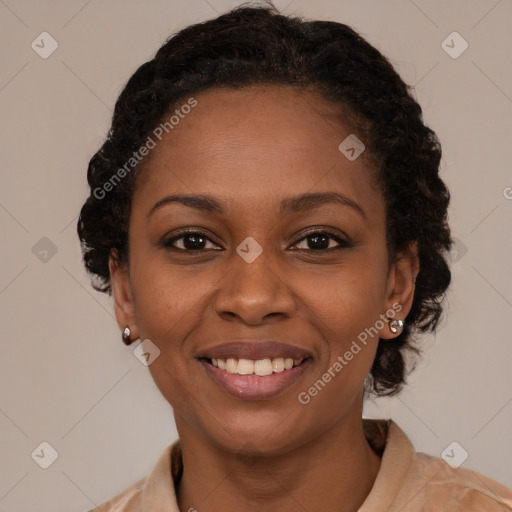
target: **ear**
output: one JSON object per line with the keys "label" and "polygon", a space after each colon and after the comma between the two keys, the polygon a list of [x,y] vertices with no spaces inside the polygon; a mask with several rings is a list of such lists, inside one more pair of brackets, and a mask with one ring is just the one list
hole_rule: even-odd
{"label": "ear", "polygon": [[[419,260],[418,256],[417,241],[409,245],[405,250],[397,254],[395,260],[390,266],[388,277],[385,306],[387,312],[382,313],[390,318],[379,334],[379,338],[388,339],[395,338],[398,334],[392,333],[389,327],[389,323],[393,318],[404,321],[411,309],[414,297],[416,277],[419,271]],[[393,311],[394,315],[388,313]]]}
{"label": "ear", "polygon": [[139,337],[137,325],[136,326],[135,310],[128,270],[128,264],[120,262],[117,253],[114,249],[110,254],[109,259],[109,268],[112,290],[114,298],[115,317],[122,332],[127,325],[130,329],[132,334],[131,339],[134,340]]}

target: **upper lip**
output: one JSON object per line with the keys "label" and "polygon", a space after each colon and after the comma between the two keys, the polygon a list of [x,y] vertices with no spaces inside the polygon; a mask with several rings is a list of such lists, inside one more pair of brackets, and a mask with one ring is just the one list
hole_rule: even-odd
{"label": "upper lip", "polygon": [[246,340],[244,341],[233,341],[213,346],[202,351],[197,357],[200,358],[216,358],[226,359],[230,358],[241,359],[250,359],[257,360],[267,358],[290,358],[302,360],[312,356],[311,352],[305,349],[295,346],[276,341],[268,340]]}

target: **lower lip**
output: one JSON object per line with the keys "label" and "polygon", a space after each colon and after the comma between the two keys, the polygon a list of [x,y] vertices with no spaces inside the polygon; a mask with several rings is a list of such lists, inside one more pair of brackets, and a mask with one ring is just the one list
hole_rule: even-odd
{"label": "lower lip", "polygon": [[210,377],[227,392],[234,397],[247,400],[267,400],[275,397],[290,387],[298,381],[307,369],[311,363],[311,359],[307,358],[300,365],[288,370],[274,373],[268,376],[246,375],[232,374],[218,368],[209,363],[206,359],[201,359],[200,362]]}

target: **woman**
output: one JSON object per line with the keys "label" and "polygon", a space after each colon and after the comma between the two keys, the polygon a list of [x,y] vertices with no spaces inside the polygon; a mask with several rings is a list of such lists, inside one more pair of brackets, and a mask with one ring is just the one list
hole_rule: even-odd
{"label": "woman", "polygon": [[150,474],[100,507],[101,511],[341,511],[512,510],[512,491],[475,471],[450,466],[444,460],[415,452],[405,433],[391,420],[362,420],[365,394],[394,395],[402,388],[411,356],[418,352],[412,336],[436,328],[451,275],[444,257],[452,244],[446,215],[450,196],[438,173],[442,150],[434,132],[423,124],[421,109],[387,59],[346,25],[284,17],[272,8],[244,8],[180,31],[131,77],[117,101],[109,137],[89,163],[88,176],[91,194],[82,208],[78,227],[86,268],[97,280],[96,289],[113,294],[116,316],[125,344],[141,339],[140,353],[160,391],[173,408],[179,439],[164,451]]}

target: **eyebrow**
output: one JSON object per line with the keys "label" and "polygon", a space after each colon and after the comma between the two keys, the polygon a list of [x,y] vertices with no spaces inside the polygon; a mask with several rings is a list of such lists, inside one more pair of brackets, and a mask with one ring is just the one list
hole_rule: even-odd
{"label": "eyebrow", "polygon": [[[335,203],[352,208],[357,212],[365,219],[367,219],[364,209],[355,201],[344,195],[334,192],[325,192],[321,193],[306,193],[296,196],[283,199],[280,206],[280,215],[282,216],[311,210],[327,204]],[[222,215],[226,213],[226,209],[218,200],[211,196],[205,195],[184,195],[180,194],[167,196],[157,201],[148,214],[148,218],[157,210],[166,205],[176,203],[192,208],[211,213],[216,213]]]}

